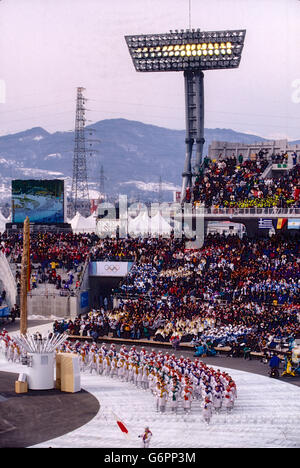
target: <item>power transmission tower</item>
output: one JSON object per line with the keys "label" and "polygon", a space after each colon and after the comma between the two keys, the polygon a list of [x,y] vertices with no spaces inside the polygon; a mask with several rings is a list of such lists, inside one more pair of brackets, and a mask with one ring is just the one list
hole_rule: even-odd
{"label": "power transmission tower", "polygon": [[104,174],[104,170],[103,165],[101,165],[100,172],[99,185],[99,189],[100,193],[99,197],[103,199],[104,200],[106,199],[105,188],[105,180],[107,179],[105,175]]}
{"label": "power transmission tower", "polygon": [[158,203],[161,204],[162,202],[162,180],[161,175],[159,179],[158,190]]}
{"label": "power transmission tower", "polygon": [[78,87],[77,90],[76,110],[75,129],[75,141],[73,161],[73,167],[72,190],[71,188],[72,196],[72,201],[74,213],[82,211],[82,209],[85,213],[90,202],[89,199],[89,195],[87,171],[86,151],[85,128],[86,119],[85,114],[86,109],[85,104],[86,101],[83,95],[84,87]]}

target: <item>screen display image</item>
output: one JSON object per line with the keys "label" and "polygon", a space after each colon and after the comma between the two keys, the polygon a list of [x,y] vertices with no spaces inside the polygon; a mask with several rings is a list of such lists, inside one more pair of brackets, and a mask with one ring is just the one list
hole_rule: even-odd
{"label": "screen display image", "polygon": [[12,223],[23,223],[27,215],[28,216],[30,223],[53,224],[64,223],[64,180],[52,179],[54,180],[12,180]]}

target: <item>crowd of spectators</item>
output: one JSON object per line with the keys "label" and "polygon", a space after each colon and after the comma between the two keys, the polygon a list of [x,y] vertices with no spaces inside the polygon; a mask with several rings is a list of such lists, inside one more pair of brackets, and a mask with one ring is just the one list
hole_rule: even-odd
{"label": "crowd of spectators", "polygon": [[123,249],[125,257],[131,252],[135,252],[135,262],[129,274],[121,283],[115,292],[119,302],[114,308],[95,310],[85,316],[63,324],[71,334],[91,335],[97,340],[111,332],[115,338],[150,339],[157,341],[170,342],[175,338],[182,342],[209,341],[214,345],[233,345],[241,340],[253,350],[259,350],[274,339],[290,339],[300,334],[299,314],[300,310],[299,290],[300,283],[299,243],[297,238],[292,239],[277,235],[270,238],[260,239],[241,238],[234,236],[208,235],[201,250],[185,250],[184,240],[166,239],[153,239],[101,240],[101,247],[105,252],[105,243],[114,244],[114,253]]}
{"label": "crowd of spectators", "polygon": [[[148,299],[163,300],[173,307],[197,300],[213,303],[220,300],[231,302],[281,305],[288,304],[299,304],[299,293],[300,271],[298,238],[288,239],[279,235],[263,239],[240,238],[235,236],[208,235],[201,249],[193,251],[185,251],[185,239],[144,238],[140,239],[99,239],[88,234],[51,234],[39,233],[31,238],[31,263],[36,266],[32,269],[32,279],[33,287],[38,282],[47,282],[55,284],[59,288],[75,284],[79,281],[84,261],[88,258],[93,260],[102,258],[102,252],[107,251],[115,257],[122,252],[122,257],[134,260],[132,269],[115,292],[127,296],[147,296]],[[11,262],[21,262],[22,237],[8,236],[4,234],[1,238],[2,251],[9,257]],[[64,268],[68,275],[67,279],[62,285],[62,278],[56,272]],[[16,272],[16,280],[20,281],[20,271]]]}
{"label": "crowd of spectators", "polygon": [[[234,236],[208,235],[202,247],[197,250],[186,250],[184,238],[147,238],[99,239],[95,234],[63,234],[35,233],[31,236],[30,259],[35,268],[31,272],[36,275],[35,281],[53,282],[58,288],[67,288],[79,281],[85,259],[97,260],[108,259],[131,259],[133,267],[114,292],[117,301],[112,309],[105,307],[72,321],[56,322],[57,333],[65,330],[74,335],[89,335],[97,339],[110,333],[115,337],[138,339],[153,339],[157,341],[171,341],[176,339],[187,342],[204,339],[216,344],[231,344],[242,338],[247,343],[250,339],[252,349],[259,349],[272,337],[287,337],[300,335],[299,319],[300,303],[299,295],[300,281],[299,239],[278,234],[269,238],[251,238]],[[22,251],[22,235],[3,233],[1,237],[1,249],[11,262],[20,263]],[[62,268],[68,273],[68,280],[63,284],[56,271]]]}
{"label": "crowd of spectators", "polygon": [[[47,232],[32,232],[30,235],[30,263],[35,264],[41,263],[42,268],[49,267],[52,261],[58,263],[59,268],[72,269],[75,264],[80,264],[85,261],[86,257],[89,253],[91,248],[98,239],[95,234],[78,234],[70,232],[55,233]],[[21,263],[23,246],[23,236],[22,232],[10,233],[5,232],[0,235],[1,250],[9,259],[13,263]]]}
{"label": "crowd of spectators", "polygon": [[91,249],[90,261],[105,260],[134,260],[135,262],[142,263],[148,262],[159,268],[162,263],[166,263],[168,259],[172,257],[173,251],[184,245],[182,239],[157,237],[159,238],[152,238],[147,236],[137,238],[129,237],[116,239],[116,238],[99,239]]}
{"label": "crowd of spectators", "polygon": [[[254,160],[238,158],[234,156],[213,160],[205,159],[200,176],[196,178],[192,191],[192,198],[193,202],[203,204],[206,208],[210,207],[235,208],[269,208],[276,207],[281,208],[300,207],[300,164],[296,164],[285,176],[262,178],[263,173],[270,163],[264,153],[263,155]],[[282,159],[284,156],[278,156],[274,155],[274,162]]]}
{"label": "crowd of spectators", "polygon": [[[77,234],[70,232],[57,233],[43,232],[32,232],[30,236],[30,285],[31,289],[35,289],[41,284],[48,284],[53,285],[63,293],[74,290],[79,286],[84,263],[89,256],[91,247],[98,241],[98,237],[94,234]],[[15,271],[15,277],[17,285],[17,290],[20,291],[21,270],[20,265],[22,260],[23,244],[23,234],[18,232],[14,233],[9,233],[5,232],[0,235],[0,244],[2,253],[6,255],[8,261],[16,266]]]}
{"label": "crowd of spectators", "polygon": [[292,304],[299,304],[300,271],[299,256],[299,246],[297,238],[287,240],[283,237],[274,236],[270,239],[251,239],[247,237],[241,239],[236,236],[225,237],[218,235],[208,235],[202,249],[195,251],[184,251],[184,243],[176,249],[166,262],[161,263],[159,271],[149,263],[137,265],[120,286],[118,292],[134,294],[145,293],[151,298],[155,297],[166,298],[174,304],[179,300],[193,300],[193,298],[212,303],[218,300],[235,301],[242,303],[254,302],[260,304],[267,303],[275,305]]}
{"label": "crowd of spectators", "polygon": [[203,303],[195,310],[186,315],[182,312],[178,318],[177,313],[170,311],[166,315],[166,309],[161,307],[156,303],[141,300],[139,301],[127,300],[111,311],[95,310],[73,320],[59,322],[57,320],[54,325],[54,332],[60,333],[65,332],[75,336],[90,336],[96,341],[101,341],[101,337],[111,335],[116,338],[120,338],[136,340],[145,339],[160,342],[171,342],[175,338],[182,343],[192,343],[195,347],[200,343],[208,343],[213,347],[222,347],[229,346],[233,351],[240,342],[253,351],[260,352],[267,348],[273,349],[277,344],[290,343],[300,334],[299,321],[299,307],[291,307],[284,309],[265,306],[258,308],[249,303],[243,307],[239,304],[224,304],[210,308],[210,304]]}

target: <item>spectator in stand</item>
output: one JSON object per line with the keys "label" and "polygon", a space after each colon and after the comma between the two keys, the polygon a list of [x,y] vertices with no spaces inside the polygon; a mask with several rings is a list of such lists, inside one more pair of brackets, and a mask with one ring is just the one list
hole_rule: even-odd
{"label": "spectator in stand", "polygon": [[[256,207],[260,208],[281,207],[287,208],[292,207],[299,207],[300,165],[295,164],[292,170],[289,171],[287,175],[270,179],[262,179],[261,176],[269,163],[268,159],[264,153],[260,152],[255,160],[247,160],[243,161],[240,155],[237,162],[234,156],[207,162],[201,174],[196,180],[193,189],[193,202],[204,204],[207,208],[212,207],[243,208]],[[281,155],[272,155],[273,162],[286,162],[287,154]]]}
{"label": "spectator in stand", "polygon": [[[135,264],[130,273],[115,292],[119,297],[119,306],[111,310],[108,303],[103,309],[80,318],[76,325],[76,333],[100,337],[110,332],[120,337],[162,339],[170,342],[177,336],[182,343],[196,339],[211,340],[213,344],[229,345],[242,339],[252,350],[261,348],[270,338],[286,340],[299,333],[300,278],[299,247],[298,237],[289,238],[279,235],[266,239],[231,236],[208,235],[200,250],[185,250],[185,239],[149,239],[99,239],[93,235],[58,234],[54,235],[39,233],[34,235],[31,249],[32,263],[39,262],[38,275],[45,275],[45,279],[59,285],[68,293],[74,282],[74,269],[79,269],[87,258],[94,260],[105,258],[134,259]],[[18,262],[22,249],[22,236],[3,233],[1,240],[2,249],[11,261]],[[225,170],[225,178],[235,173],[237,161],[230,157],[217,171]],[[55,324],[57,334],[65,330],[74,334],[75,323]],[[57,264],[69,272],[69,280],[64,283],[57,273]],[[244,178],[255,166],[244,161],[242,174]],[[206,169],[211,170],[209,161]]]}

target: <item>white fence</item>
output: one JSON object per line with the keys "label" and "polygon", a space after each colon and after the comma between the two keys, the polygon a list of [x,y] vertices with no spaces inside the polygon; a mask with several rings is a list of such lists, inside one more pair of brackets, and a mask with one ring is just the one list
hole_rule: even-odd
{"label": "white fence", "polygon": [[[229,216],[250,218],[253,217],[272,217],[276,218],[281,217],[292,218],[296,218],[300,217],[300,208],[280,208],[276,207],[268,208],[216,208],[213,207],[209,208],[205,208],[201,214],[201,216],[208,217],[213,217],[217,216],[220,217]],[[195,208],[195,214],[198,212]]]}
{"label": "white fence", "polygon": [[12,272],[8,261],[5,255],[0,251],[0,279],[6,292],[6,302],[9,307],[13,307],[16,303],[17,294],[17,290],[16,281]]}

